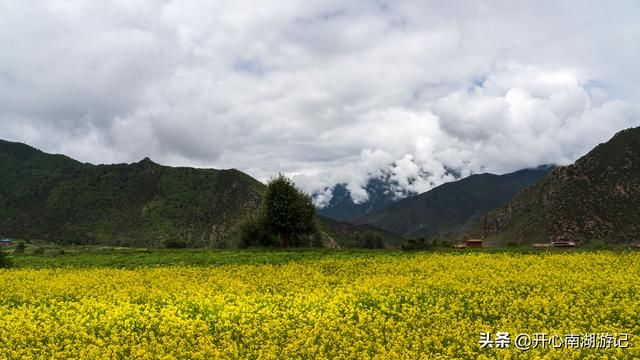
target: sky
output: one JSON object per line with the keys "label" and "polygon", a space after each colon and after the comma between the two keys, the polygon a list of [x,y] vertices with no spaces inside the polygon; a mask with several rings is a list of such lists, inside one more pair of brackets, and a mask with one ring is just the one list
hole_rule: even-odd
{"label": "sky", "polygon": [[370,177],[388,176],[397,192],[422,192],[460,176],[483,172],[504,173],[545,164],[569,164],[622,129],[640,125],[640,1],[411,1],[357,0],[343,1],[91,0],[0,0],[0,131],[1,139],[24,142],[51,153],[62,153],[88,163],[131,163],[147,157],[166,165],[240,169],[263,181],[279,173],[291,176],[302,189],[315,194],[319,206],[329,201],[333,184],[345,183],[356,203],[367,200],[363,187]]}

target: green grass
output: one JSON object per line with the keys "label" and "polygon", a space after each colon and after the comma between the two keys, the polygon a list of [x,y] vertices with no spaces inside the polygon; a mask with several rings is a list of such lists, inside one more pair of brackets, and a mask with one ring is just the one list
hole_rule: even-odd
{"label": "green grass", "polygon": [[101,250],[96,248],[89,251],[81,251],[65,250],[64,254],[57,254],[52,252],[41,255],[31,254],[20,255],[16,254],[11,256],[14,268],[47,268],[76,267],[80,268],[93,267],[107,267],[130,268],[184,265],[189,266],[216,266],[232,264],[281,264],[293,261],[304,261],[318,259],[326,257],[338,258],[347,257],[369,257],[384,253],[396,256],[413,256],[413,254],[403,252],[358,250],[340,251],[308,249],[284,250],[266,250],[262,249],[238,250],[151,250],[140,249],[110,250]]}
{"label": "green grass", "polygon": [[376,258],[399,257],[409,258],[430,253],[435,254],[447,253],[455,256],[481,252],[492,253],[546,254],[550,252],[592,252],[596,251],[615,252],[635,251],[624,248],[614,248],[602,249],[586,248],[562,249],[558,248],[544,249],[533,249],[529,247],[491,248],[465,249],[439,248],[417,251],[383,250],[340,250],[318,249],[292,249],[288,250],[272,249],[216,250],[189,249],[171,250],[151,250],[139,248],[95,247],[45,247],[45,254],[33,254],[28,248],[26,254],[11,254],[10,258],[14,268],[85,268],[104,267],[129,268],[171,266],[211,266],[265,264],[276,265],[291,262],[300,262],[317,260],[325,258],[339,259],[344,258]]}

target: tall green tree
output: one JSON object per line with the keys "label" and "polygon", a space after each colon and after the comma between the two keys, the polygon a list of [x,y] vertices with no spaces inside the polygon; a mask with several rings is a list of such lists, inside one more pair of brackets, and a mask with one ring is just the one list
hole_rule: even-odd
{"label": "tall green tree", "polygon": [[263,205],[263,214],[266,224],[274,233],[278,235],[282,247],[288,247],[292,239],[302,235],[312,234],[315,230],[315,209],[310,196],[296,187],[292,180],[280,174],[279,176],[273,179],[268,183]]}

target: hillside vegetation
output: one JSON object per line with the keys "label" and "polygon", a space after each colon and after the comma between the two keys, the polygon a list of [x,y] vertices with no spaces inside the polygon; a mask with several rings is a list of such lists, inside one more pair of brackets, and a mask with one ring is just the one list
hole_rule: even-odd
{"label": "hillside vegetation", "polygon": [[590,241],[621,243],[640,242],[640,127],[619,132],[609,142],[599,145],[572,165],[554,169],[537,184],[517,195],[512,201],[490,213],[481,222],[479,231],[490,238],[499,241],[516,241],[523,243],[538,241],[569,240],[585,243]]}
{"label": "hillside vegetation", "polygon": [[0,235],[9,237],[41,239],[59,243],[186,247],[226,247],[232,245],[238,222],[245,216],[259,207],[264,185],[240,171],[184,168],[175,168],[159,165],[148,159],[133,164],[99,165],[84,164],[62,155],[50,155],[23,144],[0,141]]}
{"label": "hillside vegetation", "polygon": [[401,236],[367,224],[361,225],[355,225],[347,222],[334,220],[323,216],[318,216],[319,232],[322,236],[324,247],[333,248],[401,248],[405,241]]}

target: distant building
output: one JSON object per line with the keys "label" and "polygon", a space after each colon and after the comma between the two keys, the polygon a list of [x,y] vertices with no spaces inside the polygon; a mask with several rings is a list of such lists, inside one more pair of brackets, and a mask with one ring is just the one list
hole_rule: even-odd
{"label": "distant building", "polygon": [[552,242],[552,244],[553,247],[572,248],[576,246],[575,242],[569,241],[556,241]]}
{"label": "distant building", "polygon": [[469,239],[465,241],[466,246],[469,247],[482,247],[483,241],[482,239]]}
{"label": "distant building", "polygon": [[0,247],[7,247],[12,245],[12,240],[8,239],[0,239]]}
{"label": "distant building", "polygon": [[467,247],[467,245],[463,243],[457,243],[453,245],[453,248],[459,249],[463,249]]}

